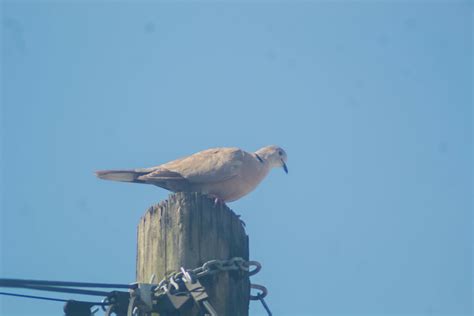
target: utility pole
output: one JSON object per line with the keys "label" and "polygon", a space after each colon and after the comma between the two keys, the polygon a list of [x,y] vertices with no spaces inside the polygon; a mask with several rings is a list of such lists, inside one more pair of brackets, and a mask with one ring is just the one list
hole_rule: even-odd
{"label": "utility pole", "polygon": [[[215,204],[213,200],[204,195],[197,193],[180,193],[170,194],[169,199],[149,208],[141,219],[138,226],[137,258],[136,277],[138,282],[148,283],[154,274],[156,282],[183,267],[187,269],[193,269],[212,259],[225,260],[235,257],[240,257],[245,260],[249,260],[249,241],[242,223],[237,215],[224,204]],[[207,277],[200,282],[204,285],[209,297],[209,301],[219,315],[248,316],[250,284],[248,275],[243,275],[234,271],[218,273]],[[181,316],[194,316],[198,315],[196,308],[183,311],[175,314]]]}

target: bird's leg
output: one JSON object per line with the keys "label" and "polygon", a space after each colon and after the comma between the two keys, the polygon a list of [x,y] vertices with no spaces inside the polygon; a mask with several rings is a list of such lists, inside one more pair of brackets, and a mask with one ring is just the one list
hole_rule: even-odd
{"label": "bird's leg", "polygon": [[238,217],[241,224],[245,229],[246,227],[246,223],[241,219],[241,215],[235,215]]}
{"label": "bird's leg", "polygon": [[[224,200],[217,196],[218,195],[211,194],[207,194],[208,197],[214,200],[214,206],[216,207],[218,205],[226,205]],[[241,215],[237,215],[241,224],[244,228],[246,227],[246,223],[241,219]]]}
{"label": "bird's leg", "polygon": [[215,197],[214,202],[214,206],[221,205],[225,205],[225,204],[224,200],[221,199],[217,197]]}
{"label": "bird's leg", "polygon": [[225,205],[225,201],[217,196],[212,194],[208,194],[209,197],[214,200],[214,206],[221,205]]}

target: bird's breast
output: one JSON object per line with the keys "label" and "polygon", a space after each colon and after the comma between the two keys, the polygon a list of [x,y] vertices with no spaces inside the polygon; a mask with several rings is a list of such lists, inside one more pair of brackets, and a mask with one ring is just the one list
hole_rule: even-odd
{"label": "bird's breast", "polygon": [[207,191],[202,193],[210,194],[216,196],[225,201],[228,202],[234,201],[244,196],[254,190],[263,179],[264,179],[268,172],[266,168],[252,168],[244,170],[237,175],[232,178],[225,181],[219,183],[215,183],[207,185],[203,190]]}

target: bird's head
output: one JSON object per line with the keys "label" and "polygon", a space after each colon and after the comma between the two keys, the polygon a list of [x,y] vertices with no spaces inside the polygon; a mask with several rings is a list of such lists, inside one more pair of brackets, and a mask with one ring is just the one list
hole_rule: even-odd
{"label": "bird's head", "polygon": [[267,146],[262,148],[257,151],[256,150],[256,154],[272,167],[282,167],[286,173],[288,173],[288,169],[286,164],[287,160],[287,155],[285,151],[280,147],[275,145],[270,145],[272,146]]}

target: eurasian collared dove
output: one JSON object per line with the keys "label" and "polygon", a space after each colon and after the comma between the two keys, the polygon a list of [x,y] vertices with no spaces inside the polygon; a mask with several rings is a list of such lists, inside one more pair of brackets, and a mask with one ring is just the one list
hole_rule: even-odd
{"label": "eurasian collared dove", "polygon": [[152,184],[174,192],[199,192],[224,202],[229,202],[237,200],[255,189],[273,167],[282,167],[288,173],[286,162],[288,157],[282,148],[273,145],[261,148],[254,153],[250,153],[237,148],[215,148],[201,151],[192,155],[150,168],[127,170],[111,170],[97,171],[96,175],[102,179],[117,181]]}

